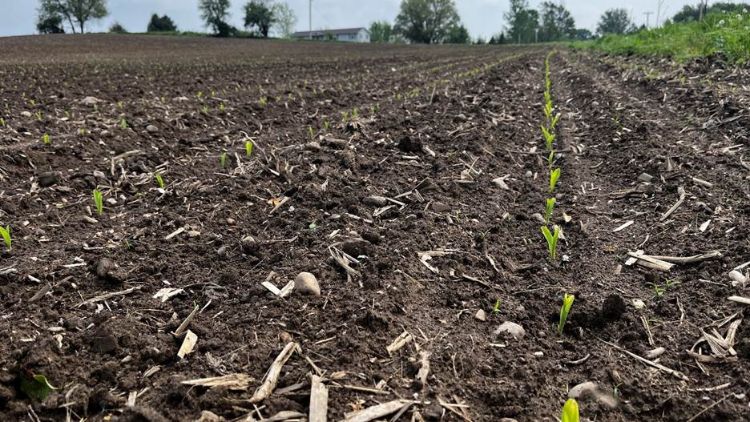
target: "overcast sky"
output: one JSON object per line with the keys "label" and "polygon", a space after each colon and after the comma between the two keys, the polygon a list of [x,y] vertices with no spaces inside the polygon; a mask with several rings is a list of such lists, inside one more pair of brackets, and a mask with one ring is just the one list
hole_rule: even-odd
{"label": "overcast sky", "polygon": [[[180,30],[204,30],[197,8],[198,0],[107,0],[110,16],[89,26],[90,31],[104,31],[116,20],[128,30],[134,32],[144,32],[151,13],[167,14],[174,20]],[[314,29],[328,29],[367,26],[375,20],[393,21],[398,12],[400,0],[313,0],[313,11],[312,16]],[[625,7],[629,12],[638,25],[646,22],[645,12],[654,12],[650,17],[651,25],[655,24],[658,0],[567,0],[563,1],[574,16],[577,26],[593,30],[602,12],[608,8]],[[460,16],[473,37],[481,36],[487,38],[501,30],[504,24],[503,15],[508,8],[509,0],[455,0]],[[33,34],[35,30],[36,10],[39,2],[35,0],[0,0],[0,36]],[[286,0],[298,17],[297,30],[308,29],[308,0]],[[673,15],[686,4],[693,4],[699,1],[663,0],[661,20]],[[242,5],[247,0],[231,0],[232,6],[231,24],[242,27]],[[531,0],[530,4],[536,8],[542,1]]]}

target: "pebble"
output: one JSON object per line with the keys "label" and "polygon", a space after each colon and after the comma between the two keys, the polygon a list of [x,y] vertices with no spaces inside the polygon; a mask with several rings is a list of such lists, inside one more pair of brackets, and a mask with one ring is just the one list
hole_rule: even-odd
{"label": "pebble", "polygon": [[474,318],[480,321],[486,321],[487,317],[486,316],[486,312],[483,310],[481,309],[477,311]]}
{"label": "pebble", "polygon": [[643,173],[638,177],[638,181],[646,183],[650,183],[653,179],[653,176],[647,173]]}
{"label": "pebble", "polygon": [[571,388],[568,393],[568,397],[574,399],[592,398],[599,403],[610,408],[615,408],[618,404],[617,399],[608,393],[601,390],[595,382],[588,381],[577,385]]}
{"label": "pebble", "polygon": [[499,326],[495,331],[495,335],[506,334],[510,334],[513,338],[517,340],[525,336],[525,329],[521,325],[511,322],[505,322]]}
{"label": "pebble", "polygon": [[28,111],[23,111],[20,113],[22,117],[31,117],[32,115],[32,113]]}
{"label": "pebble", "polygon": [[81,100],[81,104],[88,106],[93,106],[103,101],[93,96],[88,96]]}
{"label": "pebble", "polygon": [[294,290],[302,294],[306,295],[321,296],[321,290],[318,282],[316,278],[313,274],[306,272],[302,272],[297,275],[294,284]]}
{"label": "pebble", "polygon": [[154,125],[148,125],[146,128],[147,132],[151,133],[155,133],[159,131],[158,127]]}
{"label": "pebble", "polygon": [[633,299],[632,302],[634,307],[639,310],[644,308],[645,306],[645,304],[642,300],[638,299]]}
{"label": "pebble", "polygon": [[601,312],[604,317],[610,320],[617,320],[625,313],[626,309],[626,304],[623,298],[619,295],[614,293],[607,296],[602,306]]}

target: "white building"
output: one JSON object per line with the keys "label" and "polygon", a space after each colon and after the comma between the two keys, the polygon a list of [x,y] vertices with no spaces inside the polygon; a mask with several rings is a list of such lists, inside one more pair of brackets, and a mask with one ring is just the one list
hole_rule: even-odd
{"label": "white building", "polygon": [[327,40],[347,42],[370,43],[370,33],[368,29],[360,27],[361,28],[332,29],[296,32],[292,34],[292,38],[297,39],[309,39],[323,41]]}

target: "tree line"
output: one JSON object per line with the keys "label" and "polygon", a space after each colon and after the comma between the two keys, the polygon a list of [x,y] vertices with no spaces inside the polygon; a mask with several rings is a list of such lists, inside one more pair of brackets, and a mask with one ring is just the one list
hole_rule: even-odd
{"label": "tree line", "polygon": [[[242,35],[263,38],[267,38],[273,27],[281,38],[290,38],[297,20],[296,15],[286,2],[271,0],[250,0],[244,6],[244,32],[229,24],[231,0],[199,0],[198,7],[202,19],[215,35],[223,37]],[[38,12],[37,30],[42,34],[65,33],[66,27],[73,33],[83,33],[87,23],[109,16],[106,0],[41,0]],[[153,14],[147,26],[147,32],[176,32],[178,28],[174,21],[166,15]],[[110,28],[110,32],[125,33],[126,29],[116,21]]]}
{"label": "tree line", "polygon": [[[488,40],[490,44],[548,42],[579,39],[589,39],[596,35],[623,34],[642,29],[636,26],[626,9],[618,8],[606,10],[600,17],[595,33],[583,28],[578,28],[572,15],[562,2],[543,1],[538,9],[530,7],[528,0],[509,0],[510,8],[504,15],[505,28]],[[398,14],[393,23],[382,21],[373,22],[370,27],[371,42],[405,42],[429,44],[455,43],[464,44],[471,42],[471,38],[457,11],[455,0],[402,0]],[[229,24],[231,0],[199,0],[198,9],[205,24],[215,35],[223,37],[239,35],[266,38],[273,28],[283,38],[290,37],[298,19],[287,3],[279,0],[251,0],[244,4],[244,32]],[[109,13],[105,0],[40,0],[37,28],[40,33],[64,33],[66,25],[70,31],[83,33],[88,22],[106,17]],[[707,14],[718,12],[738,12],[748,7],[742,3],[717,2],[709,6],[706,0],[702,0],[695,6],[687,5],[664,24],[701,20]],[[169,16],[153,14],[147,26],[147,32],[177,32],[177,26]],[[110,32],[127,32],[123,26],[117,23],[110,28]],[[486,43],[485,39],[476,39],[476,43]]]}

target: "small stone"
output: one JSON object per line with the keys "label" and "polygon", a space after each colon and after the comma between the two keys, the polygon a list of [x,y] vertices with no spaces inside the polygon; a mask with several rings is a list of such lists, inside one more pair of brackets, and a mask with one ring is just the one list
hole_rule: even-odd
{"label": "small stone", "polygon": [[317,142],[313,141],[306,144],[305,143],[305,148],[306,150],[315,151],[320,151],[322,148],[320,144]]}
{"label": "small stone", "polygon": [[388,201],[387,198],[380,196],[369,196],[365,198],[364,198],[362,202],[366,205],[375,206],[382,206],[386,205]]}
{"label": "small stone", "polygon": [[653,175],[652,177],[651,175],[646,173],[642,173],[638,178],[638,181],[646,183],[650,183],[653,179]]}
{"label": "small stone", "polygon": [[228,225],[235,225],[237,221],[232,218],[227,218],[226,221]]}
{"label": "small stone", "polygon": [[81,104],[88,106],[94,106],[99,103],[103,101],[93,96],[88,96],[81,100]]}
{"label": "small stone", "polygon": [[248,254],[252,254],[256,253],[259,249],[259,245],[253,237],[248,235],[242,238],[241,242],[242,250]]}
{"label": "small stone", "polygon": [[100,353],[105,354],[109,354],[115,352],[119,346],[116,337],[108,330],[104,328],[99,328],[89,339],[91,347],[94,351]]}
{"label": "small stone", "polygon": [[103,279],[107,279],[112,271],[114,271],[117,267],[114,261],[108,258],[101,258],[98,262],[96,266],[96,274],[99,278]]}
{"label": "small stone", "polygon": [[623,298],[619,295],[614,293],[607,296],[602,306],[602,314],[606,319],[611,320],[617,320],[625,313],[626,309],[626,304]]}
{"label": "small stone", "polygon": [[617,407],[618,404],[617,399],[608,393],[601,390],[595,382],[588,381],[577,385],[571,388],[568,393],[568,397],[572,399],[578,399],[578,400],[590,398],[611,409]]}
{"label": "small stone", "polygon": [[220,256],[225,256],[226,254],[227,249],[226,245],[222,245],[222,246],[218,248],[217,253]]}
{"label": "small stone", "polygon": [[487,317],[486,316],[486,312],[483,310],[481,309],[477,311],[474,317],[475,317],[475,319],[483,322],[486,321]]}
{"label": "small stone", "polygon": [[300,272],[295,279],[294,290],[302,294],[306,295],[321,296],[321,290],[318,282],[316,278],[313,274],[306,272]]}
{"label": "small stone", "polygon": [[31,117],[32,115],[32,113],[28,111],[23,111],[20,113],[22,117]]}
{"label": "small stone", "polygon": [[146,131],[150,133],[155,133],[159,131],[159,129],[157,126],[153,125],[149,125],[146,127]]}
{"label": "small stone", "polygon": [[638,299],[633,299],[632,302],[633,306],[637,309],[640,310],[644,308],[645,307],[645,303],[642,300]]}
{"label": "small stone", "polygon": [[647,352],[646,353],[645,355],[647,359],[654,359],[660,356],[666,352],[666,349],[663,347],[658,347],[654,349]]}
{"label": "small stone", "polygon": [[38,182],[41,187],[49,187],[54,185],[59,182],[59,178],[57,174],[53,172],[46,172],[38,175]]}
{"label": "small stone", "polygon": [[525,329],[521,325],[511,322],[505,322],[499,326],[495,331],[495,335],[508,334],[512,336],[513,338],[517,340],[525,336]]}
{"label": "small stone", "polygon": [[409,153],[413,153],[422,152],[423,146],[421,140],[417,138],[417,139],[408,136],[404,136],[398,143],[398,147],[401,151]]}
{"label": "small stone", "polygon": [[225,419],[221,417],[210,411],[204,410],[201,413],[200,418],[195,422],[221,422],[225,420]]}
{"label": "small stone", "polygon": [[533,172],[529,170],[527,172],[526,170],[525,176],[528,178],[532,178],[533,176]]}
{"label": "small stone", "polygon": [[544,352],[534,352],[534,357],[541,358],[545,357],[544,356]]}

